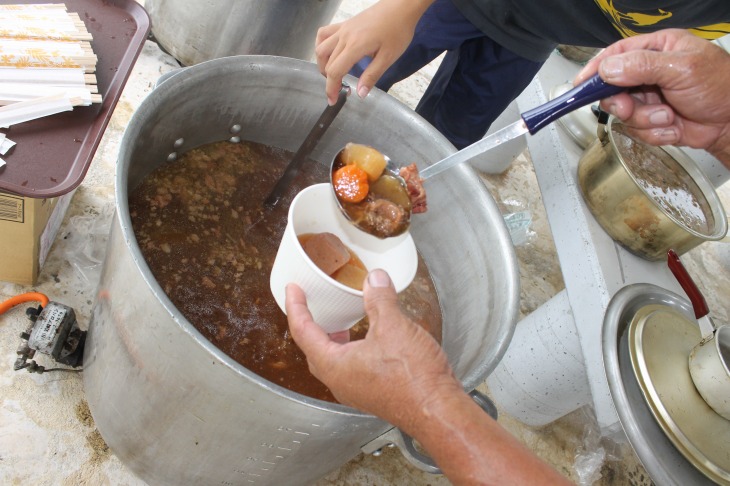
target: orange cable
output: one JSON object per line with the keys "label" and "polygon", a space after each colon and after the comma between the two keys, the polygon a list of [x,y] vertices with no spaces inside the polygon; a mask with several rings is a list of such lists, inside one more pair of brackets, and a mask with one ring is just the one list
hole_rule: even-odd
{"label": "orange cable", "polygon": [[37,292],[29,292],[27,293],[21,294],[10,298],[1,303],[0,304],[0,315],[1,315],[15,306],[22,303],[32,301],[40,301],[42,306],[45,307],[49,303],[49,298],[44,294]]}

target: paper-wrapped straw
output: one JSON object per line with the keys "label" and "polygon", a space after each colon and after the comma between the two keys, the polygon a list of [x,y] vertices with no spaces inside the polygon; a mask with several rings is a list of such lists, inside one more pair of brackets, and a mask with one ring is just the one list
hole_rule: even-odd
{"label": "paper-wrapped straw", "polygon": [[75,101],[60,95],[53,96],[48,96],[29,101],[15,103],[0,108],[0,126],[9,126],[51,115],[66,111],[72,111]]}
{"label": "paper-wrapped straw", "polygon": [[4,67],[0,67],[0,83],[24,83],[81,86],[87,83],[87,79],[84,75],[84,70],[80,68],[36,68],[20,69]]}
{"label": "paper-wrapped straw", "polygon": [[92,36],[86,29],[84,22],[79,18],[78,14],[70,14],[64,9],[51,8],[47,9],[28,9],[26,5],[15,5],[16,8],[8,9],[0,9],[0,37],[4,37],[24,39],[35,39],[91,40]]}
{"label": "paper-wrapped straw", "polygon": [[73,42],[36,39],[4,39],[0,45],[0,53],[5,54],[12,54],[27,53],[37,51],[49,52],[55,55],[82,55],[91,53],[91,48],[89,42]]}
{"label": "paper-wrapped straw", "polygon": [[12,67],[20,69],[29,68],[81,68],[86,72],[90,73],[95,71],[96,57],[83,55],[75,56],[56,56],[43,52],[36,52],[25,54],[5,54],[0,51],[0,66],[5,67]]}
{"label": "paper-wrapped straw", "polygon": [[39,10],[51,10],[58,9],[63,11],[67,10],[65,4],[60,3],[47,3],[45,4],[16,4],[0,5],[0,11],[8,12],[8,11]]}
{"label": "paper-wrapped straw", "polygon": [[56,95],[61,95],[70,98],[77,98],[81,100],[81,104],[86,106],[95,103],[100,103],[102,99],[101,95],[91,93],[89,89],[85,87],[69,87],[59,86],[31,85],[19,83],[0,83],[0,106],[18,102],[31,100],[45,96]]}

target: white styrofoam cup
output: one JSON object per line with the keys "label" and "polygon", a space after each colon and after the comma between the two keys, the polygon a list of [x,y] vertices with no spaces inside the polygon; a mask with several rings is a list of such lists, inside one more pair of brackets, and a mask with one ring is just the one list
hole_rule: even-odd
{"label": "white styrofoam cup", "polygon": [[397,292],[404,290],[412,281],[416,273],[418,261],[416,248],[410,233],[391,238],[381,239],[368,234],[352,225],[340,211],[330,184],[323,183],[307,187],[294,198],[289,209],[287,224],[275,259],[270,277],[270,287],[277,304],[285,312],[285,289],[287,284],[296,283],[305,293],[308,306],[315,321],[328,333],[349,329],[365,316],[362,292],[339,283],[320,270],[307,256],[299,242],[298,234],[332,232],[351,250],[357,255],[369,271],[379,268],[385,270],[390,276]]}

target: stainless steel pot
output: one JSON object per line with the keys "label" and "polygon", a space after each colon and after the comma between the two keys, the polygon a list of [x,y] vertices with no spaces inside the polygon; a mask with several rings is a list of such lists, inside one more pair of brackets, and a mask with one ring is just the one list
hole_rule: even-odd
{"label": "stainless steel pot", "polygon": [[586,150],[579,161],[578,170],[578,179],[585,201],[597,221],[610,236],[636,255],[651,261],[664,260],[670,247],[681,255],[705,241],[717,241],[722,239],[728,231],[727,217],[721,202],[713,186],[694,161],[678,148],[667,146],[655,149],[678,164],[679,169],[686,172],[707,201],[709,210],[705,216],[710,230],[703,232],[691,228],[648,193],[632,172],[617,146],[617,136],[613,131],[614,119],[610,118],[607,125],[598,125],[599,136]]}
{"label": "stainless steel pot", "polygon": [[211,59],[236,55],[276,55],[308,60],[313,56],[317,28],[330,23],[342,0],[267,0],[263,1],[249,0],[145,0],[145,7],[151,19],[153,35],[160,45],[184,65],[189,66]]}
{"label": "stainless steel pot", "polygon": [[[401,433],[379,419],[344,406],[312,399],[289,391],[248,371],[202,337],[171,303],[145,264],[132,229],[127,196],[149,172],[177,155],[198,145],[237,136],[295,152],[326,104],[324,82],[315,65],[293,59],[262,56],[240,56],[209,61],[183,70],[160,85],[148,96],[131,119],[121,144],[116,177],[116,213],[86,346],[84,380],[87,400],[99,431],[116,455],[142,478],[153,484],[305,484],[330,472],[363,451],[371,452],[388,442],[403,443]],[[518,276],[515,256],[506,227],[495,203],[473,170],[464,165],[428,182],[429,212],[412,224],[411,233],[434,278],[444,314],[443,346],[456,373],[466,390],[473,390],[494,369],[511,340],[518,307]],[[352,97],[314,150],[312,158],[326,164],[345,143],[354,140],[376,146],[396,159],[429,164],[455,151],[446,139],[408,108],[377,90],[365,100]],[[404,453],[417,462],[418,452],[407,442]]]}

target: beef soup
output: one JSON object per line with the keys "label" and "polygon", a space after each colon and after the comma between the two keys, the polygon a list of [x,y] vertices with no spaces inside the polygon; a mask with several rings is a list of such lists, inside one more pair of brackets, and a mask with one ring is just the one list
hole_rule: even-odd
{"label": "beef soup", "polygon": [[[206,338],[236,361],[266,379],[295,392],[322,400],[335,401],[330,391],[309,373],[304,355],[291,338],[285,316],[270,293],[269,276],[286,223],[289,204],[299,190],[329,178],[327,167],[312,161],[297,177],[286,195],[273,210],[265,209],[262,203],[293,155],[286,151],[251,142],[233,143],[225,141],[212,143],[189,151],[175,161],[161,166],[145,178],[129,197],[130,216],[141,251],[155,278],[177,308]],[[419,257],[418,271],[412,284],[399,295],[403,311],[426,329],[440,342],[442,318],[436,291],[425,262]],[[352,340],[364,338],[368,325],[366,318],[350,329]]]}

